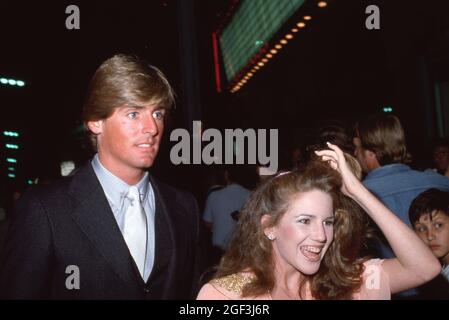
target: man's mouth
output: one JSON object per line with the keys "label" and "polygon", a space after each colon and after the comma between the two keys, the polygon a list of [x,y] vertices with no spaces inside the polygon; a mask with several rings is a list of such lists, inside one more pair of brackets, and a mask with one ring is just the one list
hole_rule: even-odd
{"label": "man's mouth", "polygon": [[148,148],[152,147],[152,144],[138,144],[137,147],[142,148]]}
{"label": "man's mouth", "polygon": [[154,147],[156,145],[156,141],[152,140],[154,141],[144,141],[136,143],[135,146],[139,148],[146,149]]}

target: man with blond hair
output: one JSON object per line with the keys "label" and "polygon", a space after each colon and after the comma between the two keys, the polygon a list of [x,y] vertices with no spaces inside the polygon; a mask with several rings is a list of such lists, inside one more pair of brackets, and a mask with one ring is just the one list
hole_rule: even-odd
{"label": "man with blond hair", "polygon": [[160,70],[133,56],[120,54],[103,62],[92,77],[83,111],[83,120],[91,135],[97,153],[91,161],[68,179],[49,187],[32,191],[23,196],[13,219],[5,248],[4,263],[0,270],[0,297],[10,299],[187,299],[192,293],[193,279],[199,219],[196,201],[189,193],[183,192],[158,181],[146,170],[153,165],[158,152],[166,117],[174,102],[174,94],[167,80]]}

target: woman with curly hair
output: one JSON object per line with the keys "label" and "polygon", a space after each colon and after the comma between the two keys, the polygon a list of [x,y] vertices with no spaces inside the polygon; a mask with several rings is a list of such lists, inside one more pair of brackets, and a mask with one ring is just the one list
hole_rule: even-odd
{"label": "woman with curly hair", "polygon": [[[354,173],[355,163],[336,146],[328,143],[330,149],[315,152],[319,158],[312,161],[301,171],[282,173],[262,183],[253,193],[243,209],[233,238],[212,280],[202,287],[196,299],[389,299],[391,294],[421,285],[436,276],[440,270],[439,263],[432,253],[412,231],[366,189]],[[359,255],[365,241],[367,225],[364,210],[382,231],[394,250],[397,258],[387,260],[371,259]]]}

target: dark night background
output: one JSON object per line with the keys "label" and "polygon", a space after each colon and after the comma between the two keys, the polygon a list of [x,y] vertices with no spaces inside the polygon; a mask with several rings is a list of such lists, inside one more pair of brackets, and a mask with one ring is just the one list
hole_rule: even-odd
{"label": "dark night background", "polygon": [[[279,128],[280,157],[292,143],[304,143],[314,128],[333,119],[349,126],[362,115],[381,111],[384,106],[392,107],[404,124],[411,152],[418,166],[426,166],[430,156],[429,143],[434,136],[448,133],[449,127],[437,130],[435,87],[449,81],[449,15],[448,0],[413,1],[378,1],[334,0],[324,9],[319,9],[314,0],[307,0],[291,20],[310,13],[314,19],[274,59],[234,95],[225,90],[219,94],[216,90],[211,35],[225,18],[225,14],[234,0],[159,0],[115,2],[111,1],[4,1],[0,2],[0,76],[24,80],[26,87],[0,86],[0,129],[20,132],[18,152],[4,149],[5,137],[0,137],[0,182],[3,191],[31,179],[57,178],[61,160],[75,160],[79,166],[91,156],[82,137],[80,114],[89,79],[102,61],[116,53],[135,53],[157,66],[167,75],[178,95],[177,110],[165,135],[166,141],[153,171],[166,180],[181,187],[196,191],[203,170],[198,166],[173,166],[169,164],[169,133],[172,127],[188,127],[193,119],[201,119],[206,127],[225,128]],[[365,8],[371,4],[379,5],[381,15],[381,30],[365,29]],[[81,9],[81,30],[67,30],[65,7],[74,3]],[[11,155],[18,156],[16,180],[7,177],[5,158]],[[447,109],[448,101],[439,102]],[[286,29],[278,32],[285,35]]]}

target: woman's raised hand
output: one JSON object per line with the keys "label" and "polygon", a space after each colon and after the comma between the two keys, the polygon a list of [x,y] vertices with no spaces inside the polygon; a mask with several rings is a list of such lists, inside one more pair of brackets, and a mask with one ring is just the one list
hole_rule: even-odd
{"label": "woman's raised hand", "polygon": [[328,142],[327,144],[331,150],[326,150],[314,151],[324,161],[328,161],[332,168],[336,170],[341,174],[343,182],[342,189],[341,189],[344,194],[352,198],[353,198],[358,190],[362,189],[363,186],[359,179],[356,176],[347,161],[343,152],[339,147]]}

